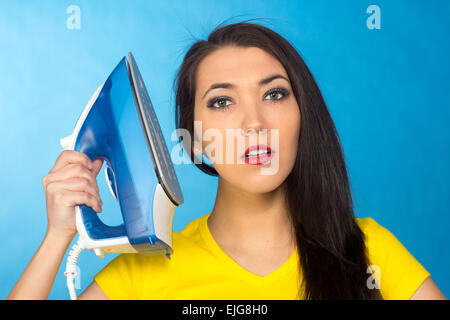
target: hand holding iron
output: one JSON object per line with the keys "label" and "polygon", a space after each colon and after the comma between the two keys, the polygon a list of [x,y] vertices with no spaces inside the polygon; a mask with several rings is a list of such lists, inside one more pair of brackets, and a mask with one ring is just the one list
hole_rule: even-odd
{"label": "hand holding iron", "polygon": [[96,159],[92,162],[84,153],[71,150],[64,150],[57,159],[54,166],[42,181],[44,187],[46,199],[48,225],[47,228],[47,233],[56,233],[64,236],[73,237],[77,232],[75,220],[75,206],[85,204],[89,206],[96,212],[101,212],[102,202],[100,198],[96,177],[101,168],[103,163],[103,159]]}

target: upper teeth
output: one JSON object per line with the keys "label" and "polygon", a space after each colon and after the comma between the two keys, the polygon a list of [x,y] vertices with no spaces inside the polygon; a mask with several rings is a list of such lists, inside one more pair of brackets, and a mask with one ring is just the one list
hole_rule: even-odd
{"label": "upper teeth", "polygon": [[248,153],[247,152],[247,156],[256,156],[262,154],[268,153],[267,150],[261,149],[259,150],[253,150]]}

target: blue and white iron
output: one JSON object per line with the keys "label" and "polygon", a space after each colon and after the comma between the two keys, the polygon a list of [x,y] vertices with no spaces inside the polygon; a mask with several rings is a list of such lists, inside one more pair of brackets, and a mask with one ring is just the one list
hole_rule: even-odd
{"label": "blue and white iron", "polygon": [[177,177],[154,110],[143,80],[133,57],[130,51],[127,60],[124,56],[104,83],[97,89],[78,120],[73,133],[59,142],[65,150],[75,150],[85,153],[92,161],[99,157],[106,161],[105,173],[108,186],[114,198],[119,202],[124,224],[117,226],[108,226],[99,219],[98,214],[90,207],[86,205],[75,206],[76,225],[79,236],[78,243],[74,246],[69,255],[65,273],[68,277],[68,283],[72,299],[76,298],[73,287],[73,276],[76,276],[76,261],[82,249],[87,249],[96,253],[98,257],[103,257],[104,252],[113,253],[139,253],[149,255],[165,254],[169,259],[172,252],[172,226],[174,211],[184,201]]}

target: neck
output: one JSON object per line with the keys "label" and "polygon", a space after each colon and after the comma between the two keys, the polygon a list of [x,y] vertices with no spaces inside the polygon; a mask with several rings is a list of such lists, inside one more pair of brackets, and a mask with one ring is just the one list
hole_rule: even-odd
{"label": "neck", "polygon": [[284,184],[272,191],[267,193],[253,193],[243,190],[238,189],[225,181],[219,177],[218,189],[216,199],[212,213],[208,220],[208,226],[212,234],[216,241],[226,246],[259,249],[275,249],[293,245],[295,237],[291,222],[290,222],[285,200],[285,193]]}

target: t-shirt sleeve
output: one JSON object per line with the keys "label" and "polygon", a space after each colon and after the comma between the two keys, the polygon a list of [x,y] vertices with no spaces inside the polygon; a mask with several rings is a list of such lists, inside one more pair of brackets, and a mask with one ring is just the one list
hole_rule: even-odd
{"label": "t-shirt sleeve", "polygon": [[401,243],[390,231],[379,224],[373,218],[364,218],[363,228],[362,229],[366,235],[366,241],[370,264],[374,265],[371,269],[375,279],[378,277],[378,285],[382,295],[385,300],[408,300],[430,274]]}
{"label": "t-shirt sleeve", "polygon": [[139,262],[136,254],[120,254],[112,260],[99,272],[94,276],[94,280],[100,287],[107,297],[111,300],[134,300],[139,299],[139,281],[140,277],[139,270]]}

